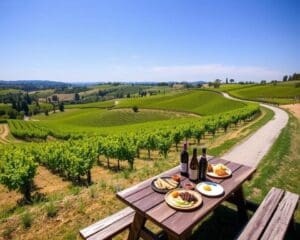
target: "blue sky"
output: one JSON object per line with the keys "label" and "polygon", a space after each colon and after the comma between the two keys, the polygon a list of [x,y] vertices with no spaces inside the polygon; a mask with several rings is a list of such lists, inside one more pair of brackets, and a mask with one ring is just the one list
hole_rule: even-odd
{"label": "blue sky", "polygon": [[66,81],[187,81],[223,79],[227,77],[245,81],[258,81],[262,79],[281,79],[283,75],[300,71],[299,57],[300,53],[300,1],[294,0],[234,0],[230,1],[196,0],[85,0],[0,0],[0,79],[8,80],[23,79],[42,79]]}

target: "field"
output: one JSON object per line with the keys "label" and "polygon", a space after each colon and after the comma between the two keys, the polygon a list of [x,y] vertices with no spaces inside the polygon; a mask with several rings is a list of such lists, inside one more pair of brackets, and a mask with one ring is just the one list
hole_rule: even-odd
{"label": "field", "polygon": [[209,115],[232,110],[246,106],[244,103],[234,101],[223,98],[221,95],[211,91],[192,90],[190,91],[178,91],[166,94],[162,94],[155,96],[140,97],[119,99],[112,101],[98,102],[85,104],[71,105],[67,105],[66,108],[89,108],[96,107],[103,108],[110,107],[114,106],[114,108],[130,108],[136,106],[140,108],[155,109],[160,109],[178,111],[195,113],[201,115]]}
{"label": "field", "polygon": [[[64,112],[60,112],[49,116],[44,116],[42,115],[34,117],[34,120],[40,120],[35,124],[40,124],[46,126],[50,128],[63,130],[66,129],[75,129],[75,131],[96,131],[101,132],[102,128],[110,127],[116,127],[120,126],[122,128],[126,124],[126,128],[130,125],[139,124],[140,127],[144,122],[147,126],[151,122],[150,124],[155,124],[156,121],[162,122],[168,120],[186,118],[192,118],[188,114],[172,112],[167,112],[156,110],[146,110],[142,109],[136,113],[129,109],[119,109],[109,110],[94,108],[88,108],[86,109],[69,109]],[[113,128],[109,129],[114,130]]]}
{"label": "field", "polygon": [[186,91],[174,94],[160,96],[156,96],[149,98],[140,98],[124,99],[119,102],[116,107],[120,108],[127,107],[137,106],[141,108],[151,108],[171,110],[179,111],[183,111],[195,113],[201,115],[210,115],[228,111],[243,107],[245,106],[245,104],[223,98],[222,96],[214,92],[197,90],[192,90],[190,91]]}
{"label": "field", "polygon": [[108,101],[104,101],[96,102],[81,104],[71,104],[65,105],[65,108],[69,109],[76,108],[110,108],[114,106],[115,104],[115,100],[110,100]]}
{"label": "field", "polygon": [[3,95],[10,93],[18,93],[22,91],[15,89],[0,89],[0,98],[2,94]]}
{"label": "field", "polygon": [[274,103],[279,104],[286,104],[298,102],[300,101],[300,87],[296,84],[299,84],[299,81],[293,81],[289,82],[282,82],[275,84],[270,83],[265,85],[249,84],[251,85],[239,84],[222,84],[219,89],[214,90],[227,92],[231,95],[238,98],[245,99]]}

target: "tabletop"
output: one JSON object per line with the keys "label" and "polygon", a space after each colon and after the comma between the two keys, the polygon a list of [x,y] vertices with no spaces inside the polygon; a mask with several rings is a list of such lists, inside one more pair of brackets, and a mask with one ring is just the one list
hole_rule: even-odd
{"label": "tabletop", "polygon": [[[192,211],[178,211],[168,206],[165,202],[164,198],[165,194],[158,193],[152,190],[151,185],[152,180],[158,177],[165,176],[171,176],[175,174],[180,174],[179,166],[171,169],[134,186],[117,193],[118,198],[144,216],[145,218],[150,220],[167,232],[176,236],[182,236],[188,232],[198,223],[214,209],[233,194],[236,190],[240,188],[245,181],[250,178],[255,171],[255,168],[250,167],[232,162],[223,159],[210,157],[208,161],[213,164],[222,163],[230,168],[232,171],[231,177],[223,179],[219,179],[207,177],[207,181],[212,181],[221,184],[223,187],[225,192],[223,196],[212,198],[202,196],[203,203],[199,208]],[[190,180],[188,178],[181,176],[181,185],[182,185]]]}

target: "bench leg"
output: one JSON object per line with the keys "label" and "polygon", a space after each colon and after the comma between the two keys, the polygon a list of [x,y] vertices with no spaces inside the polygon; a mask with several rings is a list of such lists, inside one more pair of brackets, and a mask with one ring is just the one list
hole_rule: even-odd
{"label": "bench leg", "polygon": [[288,227],[288,231],[294,236],[298,235],[297,234],[296,229],[294,218],[295,217],[293,217],[290,222]]}
{"label": "bench leg", "polygon": [[242,187],[241,187],[235,191],[234,196],[234,201],[237,207],[238,211],[238,213],[240,221],[245,222],[249,221],[248,220],[248,216],[246,207],[246,203]]}
{"label": "bench leg", "polygon": [[128,240],[138,240],[140,236],[140,233],[145,224],[146,220],[146,219],[143,215],[136,211],[135,214],[133,222],[130,227],[129,229],[129,233]]}

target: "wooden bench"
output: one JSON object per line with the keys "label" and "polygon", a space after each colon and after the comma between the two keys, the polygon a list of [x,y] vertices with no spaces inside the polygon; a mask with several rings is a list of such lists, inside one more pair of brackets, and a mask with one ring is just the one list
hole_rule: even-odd
{"label": "wooden bench", "polygon": [[128,207],[110,216],[91,225],[86,228],[80,230],[80,234],[83,239],[90,240],[97,240],[112,239],[112,237],[116,235],[130,226],[133,221],[135,211],[132,208]]}
{"label": "wooden bench", "polygon": [[254,240],[258,239],[267,240],[276,240],[283,239],[289,227],[293,228],[294,221],[293,216],[298,204],[299,195],[286,191],[276,188],[272,188],[267,195],[242,232],[238,238],[240,240]]}

